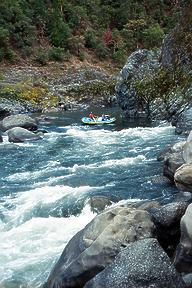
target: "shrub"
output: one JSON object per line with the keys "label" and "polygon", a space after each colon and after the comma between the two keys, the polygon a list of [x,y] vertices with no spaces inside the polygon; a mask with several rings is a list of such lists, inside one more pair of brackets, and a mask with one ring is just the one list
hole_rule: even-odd
{"label": "shrub", "polygon": [[124,64],[126,60],[127,56],[126,58],[127,53],[124,49],[120,49],[116,51],[113,53],[113,58],[115,61],[116,62],[120,64]]}
{"label": "shrub", "polygon": [[9,32],[8,30],[1,27],[0,28],[0,47],[6,47],[8,44],[9,36]]}
{"label": "shrub", "polygon": [[42,50],[39,50],[35,58],[36,59],[34,60],[43,66],[47,64],[48,58],[47,52]]}
{"label": "shrub", "polygon": [[7,48],[4,54],[4,57],[11,62],[14,62],[12,61],[16,60],[17,56],[16,54],[12,49],[8,48]]}
{"label": "shrub", "polygon": [[51,29],[49,37],[51,41],[52,44],[57,47],[61,47],[66,48],[67,46],[67,41],[68,39],[71,35],[71,30],[68,25],[68,24],[62,21],[63,20],[59,18],[55,24],[51,27]]}
{"label": "shrub", "polygon": [[90,48],[91,48],[95,49],[97,45],[97,41],[94,33],[92,30],[88,30],[88,32],[87,30],[84,37],[85,39],[85,47]]}
{"label": "shrub", "polygon": [[102,59],[106,59],[109,55],[108,50],[102,43],[98,43],[100,44],[97,44],[95,51],[97,56],[102,60]]}
{"label": "shrub", "polygon": [[77,56],[79,56],[81,51],[84,47],[84,39],[82,37],[78,36],[74,36],[68,39],[68,47],[71,53]]}
{"label": "shrub", "polygon": [[85,56],[84,52],[81,51],[79,54],[79,57],[80,61],[84,61],[85,60]]}
{"label": "shrub", "polygon": [[64,58],[64,50],[65,52],[64,48],[56,47],[54,47],[50,49],[48,53],[48,56],[50,60],[58,61],[62,61]]}
{"label": "shrub", "polygon": [[25,59],[25,57],[28,57],[32,55],[33,50],[30,46],[26,46],[22,48],[21,53],[22,51],[22,55]]}
{"label": "shrub", "polygon": [[164,37],[164,32],[162,28],[161,28],[159,24],[154,24],[156,25],[151,26],[143,31],[144,40],[144,44],[146,48],[150,49],[155,48],[161,45],[161,43]]}
{"label": "shrub", "polygon": [[0,62],[3,60],[4,56],[4,49],[2,48],[0,48]]}

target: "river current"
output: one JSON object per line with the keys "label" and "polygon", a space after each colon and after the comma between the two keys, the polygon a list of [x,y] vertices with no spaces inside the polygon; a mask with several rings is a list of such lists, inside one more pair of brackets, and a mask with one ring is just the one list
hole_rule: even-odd
{"label": "river current", "polygon": [[[163,203],[170,202],[176,192],[176,188],[162,178],[162,164],[155,159],[158,154],[167,144],[176,142],[179,138],[174,133],[174,128],[165,122],[157,125],[150,125],[149,123],[123,122],[117,110],[106,111],[117,117],[117,123],[106,126],[83,126],[79,119],[89,112],[81,111],[67,112],[47,115],[47,121],[39,127],[48,130],[41,141],[15,144],[9,143],[5,136],[0,148],[1,165],[0,172],[0,264],[0,287],[38,287],[45,281],[55,262],[62,252],[64,247],[74,234],[85,226],[95,215],[90,209],[88,200],[91,196],[100,195],[108,196],[116,201],[139,201],[143,199],[155,199]],[[96,112],[102,113],[102,109]]]}

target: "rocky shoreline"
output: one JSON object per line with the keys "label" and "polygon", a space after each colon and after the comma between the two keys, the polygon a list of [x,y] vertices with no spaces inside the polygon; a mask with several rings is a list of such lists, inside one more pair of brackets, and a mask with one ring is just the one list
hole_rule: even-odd
{"label": "rocky shoreline", "polygon": [[100,68],[88,67],[83,67],[65,70],[60,66],[55,68],[51,67],[44,70],[40,67],[19,67],[5,68],[0,70],[0,118],[2,119],[6,116],[13,114],[24,113],[43,112],[52,111],[57,112],[63,110],[74,109],[80,107],[86,103],[88,105],[107,106],[109,107],[117,104],[116,97],[114,92],[115,78]]}

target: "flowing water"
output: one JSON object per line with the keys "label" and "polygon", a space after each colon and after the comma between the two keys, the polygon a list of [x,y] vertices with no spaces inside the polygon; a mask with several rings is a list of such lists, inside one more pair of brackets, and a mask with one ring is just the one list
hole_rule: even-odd
{"label": "flowing water", "polygon": [[48,131],[42,140],[35,142],[16,144],[11,144],[4,137],[4,143],[0,144],[1,167],[0,172],[1,185],[0,210],[0,287],[37,287],[45,281],[54,263],[60,255],[63,249],[72,236],[89,222],[96,215],[91,211],[87,202],[90,196],[101,195],[112,197],[116,201],[138,201],[142,199],[156,199],[163,203],[171,201],[176,190],[169,182],[162,180],[162,163],[156,161],[157,153],[168,144],[178,140],[174,133],[174,128],[164,123],[155,127],[151,126],[147,123],[137,123],[133,122],[123,123],[119,116],[119,111],[106,111],[117,116],[117,123],[106,126],[83,126],[80,122],[80,118],[86,114],[80,111],[48,115],[49,122],[40,126]]}

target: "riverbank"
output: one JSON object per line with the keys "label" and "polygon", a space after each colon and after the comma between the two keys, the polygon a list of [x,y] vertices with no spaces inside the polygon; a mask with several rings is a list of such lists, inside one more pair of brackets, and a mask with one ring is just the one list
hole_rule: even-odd
{"label": "riverbank", "polygon": [[6,115],[18,113],[33,112],[58,111],[70,109],[74,109],[81,105],[112,106],[116,105],[116,96],[114,91],[115,81],[115,77],[104,69],[93,66],[79,66],[67,68],[60,64],[52,66],[51,63],[49,67],[19,67],[1,68],[0,73],[0,114],[2,114],[2,118]]}

